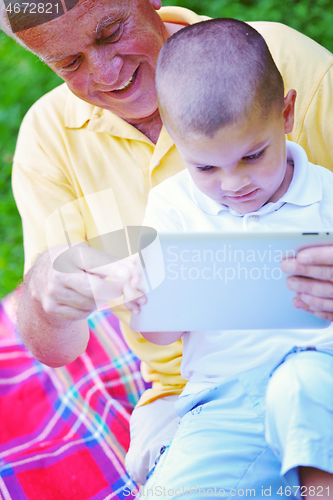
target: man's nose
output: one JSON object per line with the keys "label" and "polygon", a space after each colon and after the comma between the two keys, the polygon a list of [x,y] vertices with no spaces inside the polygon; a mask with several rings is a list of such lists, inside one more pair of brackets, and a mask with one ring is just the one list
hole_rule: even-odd
{"label": "man's nose", "polygon": [[95,86],[101,90],[104,90],[103,86],[110,86],[114,85],[117,81],[119,77],[120,72],[123,65],[123,61],[121,57],[117,55],[110,57],[103,53],[98,54],[94,54],[90,61],[90,68],[91,80],[94,82]]}
{"label": "man's nose", "polygon": [[247,175],[240,173],[226,173],[224,172],[222,177],[221,184],[221,188],[223,191],[235,193],[242,190],[245,187],[250,183],[250,177]]}

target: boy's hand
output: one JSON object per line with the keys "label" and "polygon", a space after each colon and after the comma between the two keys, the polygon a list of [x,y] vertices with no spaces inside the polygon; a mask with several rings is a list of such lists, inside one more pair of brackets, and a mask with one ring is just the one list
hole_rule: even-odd
{"label": "boy's hand", "polygon": [[312,313],[316,316],[333,322],[333,246],[321,246],[315,247],[307,248],[299,252],[295,259],[286,259],[282,262],[281,267],[282,271],[293,275],[287,279],[287,284],[288,288],[296,292],[296,297],[293,302],[295,307]]}
{"label": "boy's hand", "polygon": [[125,280],[123,289],[124,299],[125,306],[134,314],[140,314],[141,305],[143,305],[148,301],[143,291],[140,287],[142,287],[142,277],[138,269],[138,257],[139,256],[135,255],[127,259],[127,277],[124,276]]}

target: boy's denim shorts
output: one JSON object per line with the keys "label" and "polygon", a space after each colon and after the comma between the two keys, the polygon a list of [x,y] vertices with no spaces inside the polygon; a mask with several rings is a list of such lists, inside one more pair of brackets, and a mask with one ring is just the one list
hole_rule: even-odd
{"label": "boy's denim shorts", "polygon": [[[277,500],[287,497],[302,499],[305,495],[299,484],[298,466],[310,466],[333,473],[333,353],[314,350],[310,348],[295,348],[277,365],[268,364],[242,373],[226,381],[217,387],[179,398],[175,406],[182,418],[174,438],[162,455],[140,495],[144,498],[207,497],[228,498],[268,497]],[[319,491],[314,496],[322,496]]]}

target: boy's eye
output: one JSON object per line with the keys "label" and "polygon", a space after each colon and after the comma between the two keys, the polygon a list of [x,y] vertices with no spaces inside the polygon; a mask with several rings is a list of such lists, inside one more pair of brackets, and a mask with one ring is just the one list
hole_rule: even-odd
{"label": "boy's eye", "polygon": [[242,160],[249,161],[257,160],[258,159],[262,157],[265,151],[265,149],[261,151],[252,155],[249,155],[242,158]]}
{"label": "boy's eye", "polygon": [[198,165],[197,169],[201,172],[212,171],[216,168],[215,167],[211,166],[206,166],[200,167]]}

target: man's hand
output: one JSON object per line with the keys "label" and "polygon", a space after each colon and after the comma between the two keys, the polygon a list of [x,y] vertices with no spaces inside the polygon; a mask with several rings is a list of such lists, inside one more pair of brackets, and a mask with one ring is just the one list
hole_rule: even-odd
{"label": "man's hand", "polygon": [[[85,351],[89,336],[89,331],[86,319],[100,305],[122,295],[124,282],[127,276],[127,266],[120,261],[110,262],[110,255],[91,248],[84,244],[75,245],[75,250],[66,254],[66,265],[69,272],[60,272],[54,269],[53,262],[68,249],[54,248],[42,254],[28,274],[22,288],[22,296],[20,297],[17,314],[19,330],[24,342],[38,360],[50,366],[61,366],[72,361]],[[107,282],[106,277],[114,280]]]}
{"label": "man's hand", "polygon": [[282,261],[280,270],[293,275],[287,279],[287,287],[297,293],[293,303],[295,307],[312,313],[321,318],[333,321],[333,246],[319,246],[305,249],[299,252],[295,259],[286,259]]}
{"label": "man's hand", "polygon": [[[120,261],[102,265],[106,260],[110,261],[110,255],[91,248],[84,244],[74,246],[75,251],[71,252],[66,263],[66,267],[69,272],[60,272],[54,269],[52,262],[60,255],[65,253],[64,248],[54,248],[50,252],[45,252],[38,260],[28,284],[32,297],[40,302],[45,312],[54,318],[63,319],[72,321],[86,318],[101,305],[122,295],[124,280],[127,276],[126,272],[127,266]],[[114,281],[106,281],[107,277]]]}

